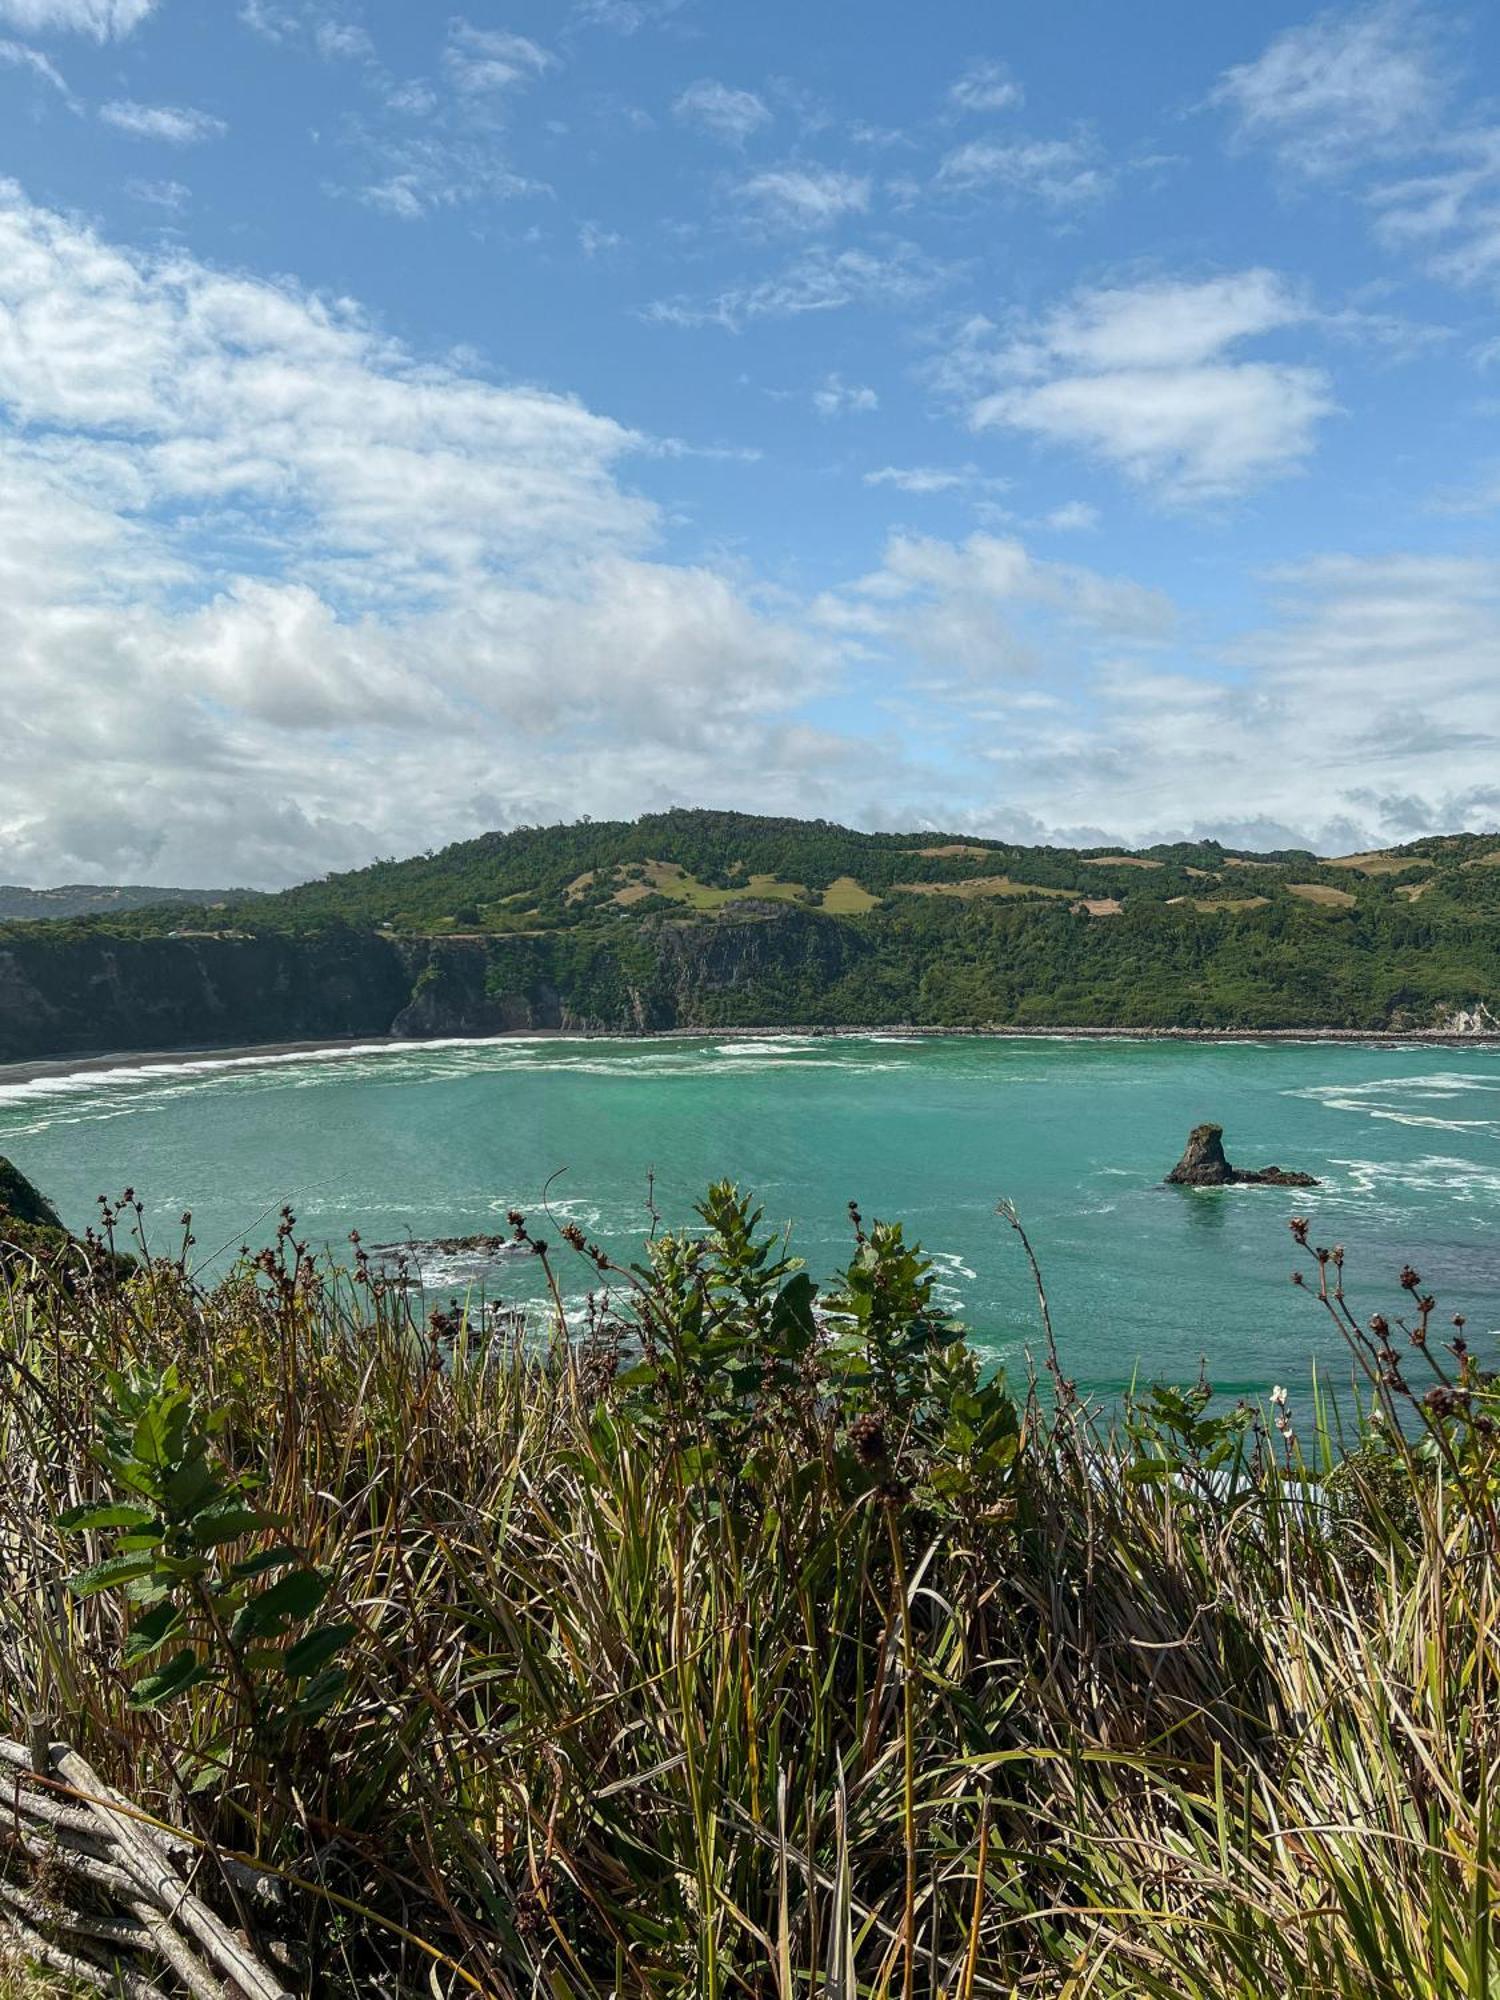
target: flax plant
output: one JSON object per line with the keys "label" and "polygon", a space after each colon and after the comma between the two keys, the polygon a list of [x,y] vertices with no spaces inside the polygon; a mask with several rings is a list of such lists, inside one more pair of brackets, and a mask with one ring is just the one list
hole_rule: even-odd
{"label": "flax plant", "polygon": [[[529,1322],[462,1304],[426,1313],[418,1289],[354,1251],[345,1270],[311,1257],[285,1214],[274,1247],[211,1285],[193,1277],[191,1242],[126,1272],[109,1239],[133,1203],[72,1261],[13,1263],[0,1303],[0,1735],[41,1713],[138,1806],[200,1846],[199,1888],[248,1923],[224,1859],[255,1859],[286,1884],[274,1943],[307,1994],[958,2000],[1005,1996],[1490,2000],[1500,1995],[1492,1793],[1497,1721],[1497,1394],[1487,1367],[1407,1270],[1392,1317],[1359,1318],[1345,1296],[1343,1258],[1292,1223],[1302,1283],[1347,1338],[1357,1377],[1346,1425],[1319,1384],[1305,1443],[1288,1404],[1220,1410],[1206,1384],[1147,1390],[1106,1416],[1079,1397],[1050,1341],[1040,1380],[989,1377],[935,1299],[931,1268],[896,1225],[852,1219],[850,1262],[821,1293],[743,1195],[716,1185],[691,1232],[655,1235],[626,1270],[573,1229],[553,1245],[517,1214],[512,1228],[547,1271],[582,1257],[592,1286],[586,1324]],[[192,1625],[207,1671],[170,1697],[126,1653],[127,1593],[68,1587],[112,1545],[74,1511],[111,1504],[109,1374],[185,1386],[226,1481],[263,1517],[222,1558],[248,1564],[274,1543],[328,1583],[319,1616],[349,1632],[336,1699],[311,1715],[263,1699],[276,1649],[216,1651],[213,1627]],[[25,1872],[0,1818],[0,1877]]]}

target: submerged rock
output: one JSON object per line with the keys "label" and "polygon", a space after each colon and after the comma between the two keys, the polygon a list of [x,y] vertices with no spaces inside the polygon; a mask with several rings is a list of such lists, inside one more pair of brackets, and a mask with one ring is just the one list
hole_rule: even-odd
{"label": "submerged rock", "polygon": [[1193,1128],[1182,1158],[1166,1178],[1167,1184],[1206,1187],[1252,1184],[1292,1187],[1308,1187],[1320,1185],[1316,1178],[1304,1172],[1284,1169],[1275,1165],[1256,1170],[1236,1169],[1228,1160],[1223,1147],[1223,1127],[1205,1122]]}

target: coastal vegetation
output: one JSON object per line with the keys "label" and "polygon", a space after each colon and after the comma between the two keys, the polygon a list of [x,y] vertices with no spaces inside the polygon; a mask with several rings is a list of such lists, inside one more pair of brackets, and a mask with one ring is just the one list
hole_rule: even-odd
{"label": "coastal vegetation", "polygon": [[[819,1287],[744,1194],[712,1187],[691,1230],[651,1233],[622,1270],[576,1228],[516,1213],[508,1225],[555,1280],[556,1311],[538,1322],[421,1296],[352,1241],[346,1270],[313,1259],[287,1211],[272,1246],[209,1287],[194,1277],[193,1230],[116,1262],[142,1212],[133,1195],[104,1207],[92,1237],[13,1258],[0,1302],[0,1736],[22,1744],[33,1716],[191,1857],[193,1894],[244,1932],[285,1991],[321,1995],[792,1996],[1156,1996],[1158,2000],[1489,2000],[1500,1991],[1493,1782],[1500,1646],[1496,1577],[1500,1388],[1414,1269],[1356,1274],[1295,1215],[1282,1238],[1312,1314],[1331,1316],[1348,1343],[1348,1387],[1225,1407],[1205,1381],[1144,1386],[1108,1414],[1080,1400],[1019,1219],[997,1212],[997,1249],[1038,1297],[1046,1336],[1035,1374],[988,1374],[938,1304],[929,1263],[897,1224],[851,1212],[848,1262]],[[46,1781],[10,1757],[0,1829],[0,1902],[30,1952],[64,1952],[103,1991],[186,1992],[122,1889],[60,1759]],[[582,1324],[561,1321],[578,1262],[592,1290]]]}
{"label": "coastal vegetation", "polygon": [[931,834],[863,834],[827,824],[709,812],[670,812],[629,822],[522,829],[258,897],[229,896],[204,912],[170,906],[0,927],[0,1061],[73,1052],[345,1035],[494,1033],[517,1027],[620,1031],[765,1026],[1095,1027],[1410,1031],[1500,1016],[1500,837],[1458,836],[1329,860],[1291,851],[1254,855],[1196,842],[1131,853],[1018,847]]}

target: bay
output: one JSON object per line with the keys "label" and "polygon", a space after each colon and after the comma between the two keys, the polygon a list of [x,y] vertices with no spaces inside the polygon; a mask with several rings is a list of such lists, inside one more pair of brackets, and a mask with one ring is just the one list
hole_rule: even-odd
{"label": "bay", "polygon": [[[96,1196],[132,1185],[145,1203],[152,1247],[175,1248],[181,1211],[192,1209],[199,1256],[219,1261],[270,1239],[282,1201],[293,1205],[302,1235],[344,1257],[351,1228],[369,1244],[500,1233],[513,1206],[554,1242],[569,1304],[580,1306],[593,1270],[558,1241],[559,1226],[573,1221],[622,1261],[635,1256],[648,1225],[648,1174],[664,1225],[686,1225],[707,1182],[725,1176],[756,1192],[771,1220],[796,1222],[795,1248],[821,1278],[848,1255],[850,1200],[868,1217],[901,1218],[938,1262],[943,1296],[987,1355],[1016,1366],[1039,1340],[1038,1308],[1018,1242],[994,1215],[998,1199],[1015,1201],[1042,1263],[1065,1365],[1081,1384],[1108,1394],[1136,1375],[1186,1381],[1202,1365],[1222,1393],[1262,1393],[1277,1381],[1305,1387],[1312,1363],[1346,1378],[1344,1348],[1313,1300],[1290,1285],[1289,1214],[1309,1215],[1315,1241],[1346,1245],[1350,1291],[1362,1314],[1403,1306],[1395,1273],[1411,1260],[1448,1313],[1462,1309],[1477,1342],[1500,1325],[1500,1050],[1354,1044],[867,1037],[755,1039],[724,1036],[650,1041],[515,1038],[180,1061],[0,1082],[0,1149],[52,1197],[75,1229],[89,1220]],[[1318,1190],[1176,1190],[1160,1185],[1194,1122],[1218,1120],[1235,1164],[1301,1167],[1323,1180]],[[437,1254],[424,1262],[429,1289],[525,1302],[539,1290],[535,1261]]]}

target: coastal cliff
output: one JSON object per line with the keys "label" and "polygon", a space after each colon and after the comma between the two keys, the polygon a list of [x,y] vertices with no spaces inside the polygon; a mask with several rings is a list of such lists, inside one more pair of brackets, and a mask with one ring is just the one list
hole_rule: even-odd
{"label": "coastal cliff", "polygon": [[54,942],[43,934],[0,941],[0,1063],[98,1054],[383,1035],[422,1038],[545,1030],[630,1032],[765,1022],[767,993],[781,994],[790,1020],[810,1025],[840,1017],[833,994],[868,948],[849,928],[800,912],[783,912],[770,922],[753,915],[707,924],[655,922],[607,944],[572,936],[412,938],[342,929],[314,937],[266,935],[96,936]]}

